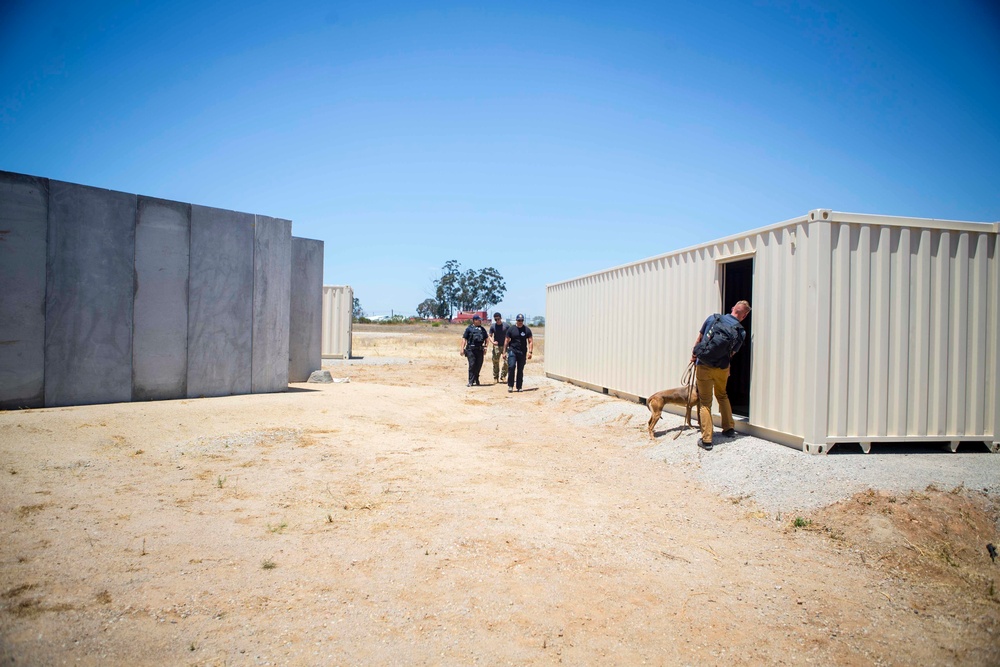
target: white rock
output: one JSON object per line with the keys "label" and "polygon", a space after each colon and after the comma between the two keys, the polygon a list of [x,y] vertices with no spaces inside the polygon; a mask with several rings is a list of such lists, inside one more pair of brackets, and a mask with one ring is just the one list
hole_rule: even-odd
{"label": "white rock", "polygon": [[311,373],[308,379],[308,383],[331,383],[334,381],[329,370],[318,370]]}

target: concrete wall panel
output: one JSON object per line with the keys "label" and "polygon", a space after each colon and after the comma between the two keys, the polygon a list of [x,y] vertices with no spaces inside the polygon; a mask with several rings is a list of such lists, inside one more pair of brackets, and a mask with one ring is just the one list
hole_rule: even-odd
{"label": "concrete wall panel", "polygon": [[292,238],[292,259],[289,364],[288,377],[290,382],[305,382],[312,371],[321,369],[323,279],[323,259],[324,245],[322,241],[298,238]]}
{"label": "concrete wall panel", "polygon": [[191,241],[188,319],[188,358],[187,391],[190,397],[251,393],[254,253],[254,215],[194,205],[191,211]]}
{"label": "concrete wall panel", "polygon": [[47,222],[48,218],[48,180],[0,171],[0,409],[42,407],[44,400],[44,356]]}
{"label": "concrete wall panel", "polygon": [[191,204],[139,196],[137,202],[135,249],[135,273],[132,400],[157,400],[183,398],[187,396],[188,276],[189,268]]}
{"label": "concrete wall panel", "polygon": [[134,241],[136,206],[135,195],[50,180],[47,257],[47,282],[45,336],[45,406],[57,406],[129,401],[131,397]]}
{"label": "concrete wall panel", "polygon": [[255,227],[253,317],[252,392],[257,393],[283,391],[287,389],[288,377],[291,262],[291,221],[257,215]]}
{"label": "concrete wall panel", "polygon": [[285,390],[291,368],[298,368],[300,381],[321,365],[323,242],[296,238],[293,249],[290,221],[152,198],[0,171],[0,410],[233,394]]}

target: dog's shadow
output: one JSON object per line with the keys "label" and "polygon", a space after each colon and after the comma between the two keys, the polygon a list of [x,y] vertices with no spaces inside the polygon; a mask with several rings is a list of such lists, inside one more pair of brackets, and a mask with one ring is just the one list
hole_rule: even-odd
{"label": "dog's shadow", "polygon": [[672,433],[676,433],[674,437],[677,438],[687,431],[698,432],[698,428],[694,426],[688,426],[684,424],[671,428],[666,429],[662,431],[658,431],[654,429],[653,434],[654,439],[662,437]]}

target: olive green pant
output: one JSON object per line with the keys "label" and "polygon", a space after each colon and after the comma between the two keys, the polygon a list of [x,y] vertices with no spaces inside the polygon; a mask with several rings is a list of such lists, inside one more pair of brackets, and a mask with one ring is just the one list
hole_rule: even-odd
{"label": "olive green pant", "polygon": [[696,378],[699,397],[699,413],[703,442],[707,443],[712,441],[713,433],[712,408],[713,394],[718,398],[721,417],[721,425],[723,430],[732,429],[735,425],[727,392],[727,383],[730,372],[729,368],[721,369],[699,364],[696,368]]}
{"label": "olive green pant", "polygon": [[507,372],[507,365],[505,355],[501,346],[495,344],[492,348],[492,356],[494,381],[506,382]]}

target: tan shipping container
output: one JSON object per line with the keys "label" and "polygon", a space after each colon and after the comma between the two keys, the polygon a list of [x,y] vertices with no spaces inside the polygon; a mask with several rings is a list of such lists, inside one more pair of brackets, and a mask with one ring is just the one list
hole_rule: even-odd
{"label": "tan shipping container", "polygon": [[342,286],[324,285],[322,303],[322,332],[321,353],[322,359],[335,358],[346,359],[351,357],[352,343],[353,301],[353,289],[349,286]]}
{"label": "tan shipping container", "polygon": [[813,453],[827,453],[835,443],[859,443],[866,452],[872,442],[945,441],[954,449],[963,441],[984,441],[992,451],[998,451],[1000,300],[1000,274],[996,255],[999,224],[853,214],[820,209],[806,215],[752,231],[546,286],[546,375],[637,401],[659,390],[679,386],[701,324],[712,312],[727,312],[738,299],[748,299],[754,310],[744,323],[749,341],[733,361],[729,390],[739,430]]}

